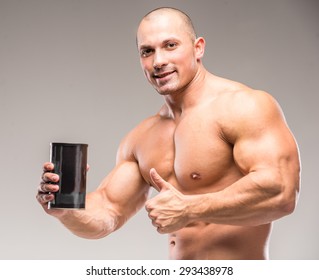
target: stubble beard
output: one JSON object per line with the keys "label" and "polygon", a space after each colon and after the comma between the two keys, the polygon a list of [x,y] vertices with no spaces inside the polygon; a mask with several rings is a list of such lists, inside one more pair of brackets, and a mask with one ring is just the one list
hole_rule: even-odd
{"label": "stubble beard", "polygon": [[180,91],[180,82],[178,78],[179,77],[173,77],[172,79],[166,82],[161,84],[161,82],[159,81],[155,81],[153,85],[154,89],[161,95],[163,96],[167,95],[171,95],[175,94]]}

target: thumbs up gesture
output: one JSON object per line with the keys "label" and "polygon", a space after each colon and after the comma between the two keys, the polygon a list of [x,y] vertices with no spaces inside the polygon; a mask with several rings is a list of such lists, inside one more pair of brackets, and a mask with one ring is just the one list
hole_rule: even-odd
{"label": "thumbs up gesture", "polygon": [[188,212],[189,206],[187,196],[178,191],[174,186],[167,182],[158,174],[153,167],[150,171],[150,176],[152,180],[154,188],[156,188],[159,192],[159,194],[145,202],[145,208],[148,213],[149,218],[152,220],[152,224],[156,227],[159,233],[170,233],[180,229],[186,226],[190,222],[188,216]]}

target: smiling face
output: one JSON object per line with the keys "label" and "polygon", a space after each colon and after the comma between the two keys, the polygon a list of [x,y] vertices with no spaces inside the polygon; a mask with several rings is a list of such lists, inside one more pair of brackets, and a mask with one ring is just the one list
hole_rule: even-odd
{"label": "smiling face", "polygon": [[181,91],[186,88],[195,76],[198,69],[199,62],[202,55],[198,51],[197,41],[194,37],[194,33],[191,33],[182,16],[175,12],[169,11],[163,12],[155,12],[142,20],[138,29],[137,36],[137,45],[139,50],[141,66],[147,79],[160,94],[165,95]]}

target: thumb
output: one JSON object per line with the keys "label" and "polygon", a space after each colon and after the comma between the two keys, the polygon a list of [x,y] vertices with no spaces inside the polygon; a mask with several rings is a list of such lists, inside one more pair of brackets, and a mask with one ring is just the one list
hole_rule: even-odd
{"label": "thumb", "polygon": [[168,187],[169,183],[164,180],[157,172],[153,167],[150,171],[150,176],[152,180],[153,184],[153,188],[154,186],[159,192],[163,190],[170,188]]}

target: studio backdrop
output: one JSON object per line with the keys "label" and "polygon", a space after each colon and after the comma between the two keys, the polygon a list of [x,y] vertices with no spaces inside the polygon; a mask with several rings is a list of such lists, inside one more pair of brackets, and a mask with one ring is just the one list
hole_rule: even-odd
{"label": "studio backdrop", "polygon": [[129,131],[145,118],[156,113],[164,101],[147,82],[140,68],[135,39],[137,26],[141,18],[152,9],[162,6],[176,7],[188,13],[193,20],[198,35],[205,37],[207,46],[203,62],[207,69],[214,74],[244,83],[251,87],[269,92],[280,104],[299,145],[302,165],[302,184],[300,200],[294,213],[275,222],[270,241],[270,259],[319,259],[319,207],[318,130],[319,109],[318,79],[319,75],[319,2],[315,0],[189,0],[161,1],[136,0],[132,1],[84,0],[0,0],[0,172],[1,184],[0,199],[0,259],[168,259],[167,236],[158,234],[143,209],[122,228],[108,237],[98,240],[87,240],[74,236],[55,219],[45,214],[35,198],[42,171],[42,164],[49,159],[49,142],[73,142],[89,144],[88,157],[90,168],[88,175],[88,191],[94,190],[106,174],[113,168],[118,144]]}

